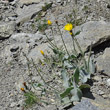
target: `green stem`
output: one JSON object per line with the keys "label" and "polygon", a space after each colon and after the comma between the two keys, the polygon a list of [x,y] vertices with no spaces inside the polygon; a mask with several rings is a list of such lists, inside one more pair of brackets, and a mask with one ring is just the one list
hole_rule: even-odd
{"label": "green stem", "polygon": [[42,79],[45,84],[46,82],[40,73],[38,69],[33,60],[34,59],[31,59],[33,64],[33,65],[41,78]]}
{"label": "green stem", "polygon": [[70,55],[68,51],[64,41],[63,38],[61,31],[58,24],[57,25],[58,29],[60,33],[61,38],[66,51],[68,55],[69,57]]}
{"label": "green stem", "polygon": [[54,41],[55,46],[57,47],[55,40],[55,38],[52,27],[51,28],[51,29]]}
{"label": "green stem", "polygon": [[58,50],[58,47],[53,43],[52,43],[46,34],[45,32],[46,37],[49,42],[49,43],[53,48],[57,48]]}
{"label": "green stem", "polygon": [[72,36],[73,45],[74,51],[76,54],[77,56],[78,54],[78,53],[75,47],[75,43],[74,38],[75,37],[73,33],[71,36]]}
{"label": "green stem", "polygon": [[58,92],[60,92],[54,88],[54,87],[47,84],[43,77],[40,73],[38,69],[37,68],[37,67],[34,62],[32,58],[32,61],[33,65],[41,78],[43,80],[44,84],[45,84],[54,90]]}
{"label": "green stem", "polygon": [[86,69],[87,67],[86,60],[85,59],[85,55],[80,46],[76,38],[74,38],[75,41],[77,46],[79,49],[82,55],[85,66]]}

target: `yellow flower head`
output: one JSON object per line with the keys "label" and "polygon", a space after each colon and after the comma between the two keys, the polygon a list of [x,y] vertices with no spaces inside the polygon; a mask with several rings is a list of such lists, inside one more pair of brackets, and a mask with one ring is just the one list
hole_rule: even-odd
{"label": "yellow flower head", "polygon": [[24,88],[21,88],[21,91],[25,91]]}
{"label": "yellow flower head", "polygon": [[47,21],[48,25],[51,25],[53,23],[49,20]]}
{"label": "yellow flower head", "polygon": [[71,24],[66,24],[64,28],[65,30],[70,31],[73,29],[73,25]]}
{"label": "yellow flower head", "polygon": [[41,54],[44,55],[44,54],[43,50],[40,50]]}

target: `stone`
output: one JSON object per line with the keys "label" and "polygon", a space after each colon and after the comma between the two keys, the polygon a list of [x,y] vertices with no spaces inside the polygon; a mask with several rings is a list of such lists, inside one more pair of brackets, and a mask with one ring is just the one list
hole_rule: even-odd
{"label": "stone", "polygon": [[[42,6],[44,6],[44,4],[33,4],[32,6],[28,5],[30,6],[25,6],[22,8],[18,7],[16,11],[16,12],[18,15],[16,22],[18,25],[20,23],[21,24],[28,20],[29,20],[34,16],[40,11],[42,10]],[[25,16],[24,17],[24,15],[25,15]]]}
{"label": "stone", "polygon": [[97,63],[96,61],[97,66],[97,70],[100,71],[102,71],[109,76],[110,76],[110,68],[109,70],[110,66],[110,48],[106,48],[103,55],[101,55],[97,58],[96,59]]}
{"label": "stone", "polygon": [[88,98],[90,99],[83,97],[81,101],[81,103],[80,101],[77,105],[76,103],[74,107],[69,109],[70,110],[109,110],[110,108],[110,100],[106,99],[103,98],[103,97],[96,94],[94,94],[92,95],[96,98],[94,99],[92,99]]}
{"label": "stone", "polygon": [[12,102],[10,106],[11,107],[12,107],[16,106],[16,102]]}
{"label": "stone", "polygon": [[107,85],[110,86],[110,79],[107,79]]}
{"label": "stone", "polygon": [[[76,36],[77,41],[78,41],[80,46],[81,46],[82,51],[86,52],[87,51],[88,51],[92,43],[92,48],[94,48],[104,42],[108,41],[110,38],[110,24],[109,22],[107,23],[103,21],[90,21],[86,23],[85,23],[80,26],[77,26],[74,30],[73,28],[73,33],[74,31],[76,32],[81,31],[79,35]],[[63,30],[65,29],[63,28],[62,27],[61,31],[63,34],[63,38],[65,42],[68,49],[68,50],[72,50],[73,48],[73,46],[71,45],[73,45],[71,36],[70,36],[69,32]],[[55,36],[55,40],[57,43],[57,45],[62,45],[62,41],[60,36],[56,35],[58,36]],[[75,46],[78,53],[80,52],[76,44]]]}
{"label": "stone", "polygon": [[104,94],[104,95],[101,96],[104,98],[108,98],[108,96]]}
{"label": "stone", "polygon": [[68,1],[64,1],[63,4],[63,6],[66,6],[67,2]]}
{"label": "stone", "polygon": [[[93,105],[98,107],[99,109],[100,110],[109,110],[110,108],[110,100],[109,99],[105,99],[101,96],[99,96],[95,94],[93,94],[95,98],[94,100],[90,100],[90,101]],[[87,110],[88,110],[88,109],[87,108]]]}
{"label": "stone", "polygon": [[41,34],[37,33],[33,34],[29,33],[16,33],[18,34],[14,34],[10,37],[11,43],[13,41],[21,43],[25,43],[23,42],[27,43],[25,42],[29,43],[32,43],[37,42],[44,38],[45,36]]}
{"label": "stone", "polygon": [[[92,44],[92,48],[94,47],[95,49],[95,47],[103,42],[104,42],[110,39],[110,22],[98,21],[92,21],[85,23],[80,26],[75,28],[76,33],[79,29],[81,31],[79,35],[76,36],[76,37],[78,41],[81,46],[82,50],[84,51],[88,50],[91,44]],[[74,30],[73,31],[74,33]]]}
{"label": "stone", "polygon": [[[26,6],[28,5],[22,7],[21,9],[20,5],[16,10],[16,14],[17,12],[18,17],[16,21],[17,24],[21,23],[20,24],[24,23],[24,22],[29,20],[36,16],[38,13],[39,12],[41,11],[43,6],[45,6],[45,2],[39,2],[42,0],[34,0],[36,1],[32,0],[27,1],[29,0],[21,0],[21,3],[24,4],[30,4],[31,3],[31,5]],[[47,1],[46,3],[50,4],[52,2]],[[37,3],[38,1],[38,4],[32,4],[33,3]]]}
{"label": "stone", "polygon": [[13,44],[6,46],[3,51],[1,51],[0,57],[4,59],[5,60],[6,60],[7,65],[9,63],[15,58],[19,56],[19,51],[17,50],[21,49],[21,48],[20,44]]}
{"label": "stone", "polygon": [[84,101],[83,99],[80,103],[76,104],[72,109],[69,110],[102,110],[100,109],[91,103],[89,100],[85,99]]}
{"label": "stone", "polygon": [[57,3],[61,3],[62,0],[57,0]]}
{"label": "stone", "polygon": [[71,2],[71,0],[68,0],[68,2]]}
{"label": "stone", "polygon": [[[19,34],[15,34],[11,36],[9,40],[10,40],[10,44],[8,45],[1,51],[0,56],[2,59],[6,60],[6,63],[8,63],[15,59],[15,58],[22,62],[24,64],[28,63],[27,62],[26,58],[24,57],[23,53],[27,54],[26,55],[29,59],[33,58],[36,63],[40,60],[38,59],[42,59],[43,57],[40,52],[41,49],[46,53],[47,50],[49,50],[48,44],[49,43],[45,43],[46,42],[47,42],[46,39],[45,35],[39,34],[40,33],[33,34],[21,33],[17,33]],[[45,42],[44,43],[43,43],[44,40]],[[40,44],[42,43],[44,44]]]}
{"label": "stone", "polygon": [[28,55],[27,57],[30,59],[32,58],[36,64],[40,61],[38,60],[43,60],[44,56],[40,53],[40,50],[43,50],[45,52],[43,53],[47,55],[48,54],[47,51],[51,51],[51,49],[49,47],[48,43],[44,43],[44,44],[36,46],[35,48],[31,50],[31,51]]}
{"label": "stone", "polygon": [[37,4],[41,2],[41,0],[19,0],[19,3],[25,5],[33,4],[33,3]]}
{"label": "stone", "polygon": [[11,36],[14,32],[16,28],[16,23],[14,22],[11,22],[7,23],[1,23],[0,26],[0,39],[2,39],[0,40],[5,39]]}
{"label": "stone", "polygon": [[103,95],[105,93],[101,90],[100,89],[97,93],[100,95]]}
{"label": "stone", "polygon": [[101,77],[97,76],[95,76],[92,78],[96,81],[101,81],[102,80]]}

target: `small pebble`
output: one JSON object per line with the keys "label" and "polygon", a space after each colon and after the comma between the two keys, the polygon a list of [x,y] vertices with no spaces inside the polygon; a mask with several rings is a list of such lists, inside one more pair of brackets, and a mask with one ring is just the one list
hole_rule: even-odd
{"label": "small pebble", "polygon": [[107,80],[107,85],[110,86],[110,79]]}
{"label": "small pebble", "polygon": [[105,95],[102,95],[103,98],[107,98],[108,96],[104,94]]}
{"label": "small pebble", "polygon": [[98,93],[99,95],[103,95],[105,93],[101,90],[99,90]]}
{"label": "small pebble", "polygon": [[97,76],[95,76],[92,78],[96,81],[101,81],[101,77]]}
{"label": "small pebble", "polygon": [[17,106],[16,105],[16,103],[14,102],[12,102],[10,106],[11,107]]}

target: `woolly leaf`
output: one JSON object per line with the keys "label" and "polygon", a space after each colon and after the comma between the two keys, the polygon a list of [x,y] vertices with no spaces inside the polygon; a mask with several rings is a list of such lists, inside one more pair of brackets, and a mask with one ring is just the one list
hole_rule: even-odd
{"label": "woolly leaf", "polygon": [[61,72],[63,80],[63,85],[65,88],[69,88],[69,78],[68,78],[66,70],[62,70]]}
{"label": "woolly leaf", "polygon": [[74,73],[74,77],[75,83],[77,83],[78,85],[79,79],[79,68],[76,68],[76,69]]}
{"label": "woolly leaf", "polygon": [[80,76],[81,80],[83,83],[87,82],[88,79],[90,79],[90,73],[88,73],[85,69],[81,69],[80,72]]}
{"label": "woolly leaf", "polygon": [[71,88],[68,88],[61,94],[60,95],[61,98],[63,98],[70,94],[70,92],[73,88],[74,87],[69,87]]}

